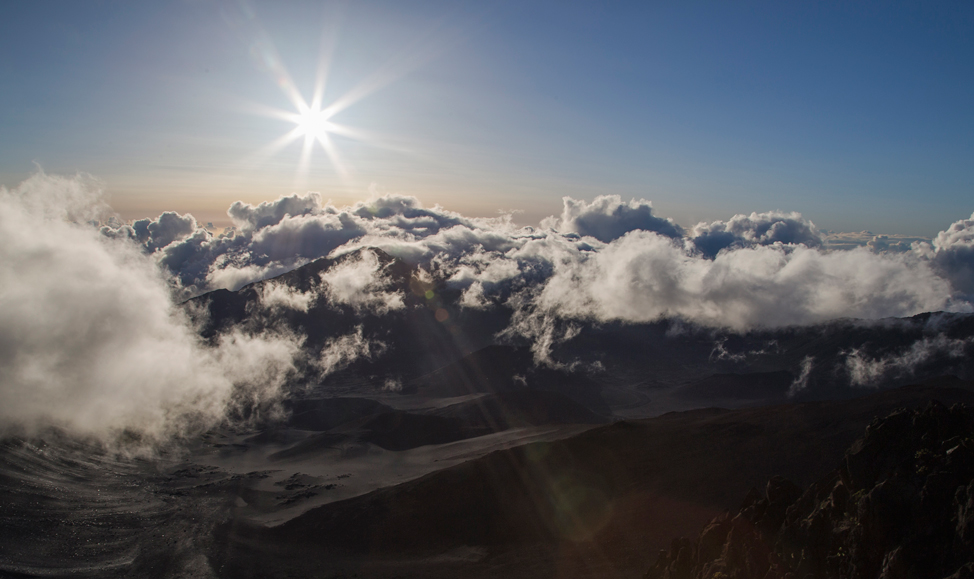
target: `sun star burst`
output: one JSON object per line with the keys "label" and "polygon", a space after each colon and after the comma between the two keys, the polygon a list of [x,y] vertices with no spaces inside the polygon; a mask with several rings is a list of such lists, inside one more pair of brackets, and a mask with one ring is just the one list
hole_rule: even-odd
{"label": "sun star burst", "polygon": [[295,115],[294,122],[302,135],[313,140],[323,141],[328,138],[328,135],[331,131],[332,126],[329,120],[330,115],[324,111],[316,108],[308,107]]}

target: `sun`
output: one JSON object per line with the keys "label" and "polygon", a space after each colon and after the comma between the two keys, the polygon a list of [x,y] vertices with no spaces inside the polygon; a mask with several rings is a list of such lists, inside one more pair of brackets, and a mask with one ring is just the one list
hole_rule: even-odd
{"label": "sun", "polygon": [[349,104],[338,102],[322,107],[319,90],[309,104],[294,90],[289,92],[295,108],[293,112],[276,109],[266,109],[268,115],[288,121],[293,124],[291,130],[274,141],[258,153],[259,158],[269,157],[284,147],[303,137],[303,145],[297,169],[296,177],[299,181],[306,176],[311,164],[312,151],[316,148],[316,143],[323,148],[337,174],[343,178],[347,177],[348,171],[336,148],[333,137],[337,136],[360,140],[364,138],[360,131],[335,123],[331,119]]}
{"label": "sun", "polygon": [[329,133],[332,132],[333,126],[329,121],[330,116],[326,111],[311,107],[308,107],[297,113],[293,119],[300,134],[311,140],[317,140],[324,143],[328,138]]}
{"label": "sun", "polygon": [[312,166],[313,152],[321,146],[335,174],[345,182],[350,177],[351,169],[338,149],[343,142],[353,141],[402,153],[410,152],[385,136],[370,131],[336,122],[341,113],[376,91],[399,79],[406,72],[400,67],[390,65],[366,77],[342,95],[330,100],[325,99],[328,73],[337,33],[324,36],[311,99],[307,100],[292,79],[270,40],[264,34],[256,45],[262,66],[270,70],[279,88],[283,91],[293,108],[283,109],[255,103],[249,108],[255,113],[291,123],[291,129],[261,148],[248,158],[247,164],[260,164],[298,140],[304,140],[295,174],[295,183],[304,183]]}

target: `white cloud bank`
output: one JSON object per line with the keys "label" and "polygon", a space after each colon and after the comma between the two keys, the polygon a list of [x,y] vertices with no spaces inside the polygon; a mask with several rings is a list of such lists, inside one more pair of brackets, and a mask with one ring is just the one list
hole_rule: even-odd
{"label": "white cloud bank", "polygon": [[[413,197],[387,195],[341,208],[322,202],[319,194],[293,195],[255,206],[237,202],[228,211],[236,226],[234,234],[217,238],[198,226],[190,233],[191,217],[166,214],[142,227],[150,237],[132,236],[189,292],[239,285],[281,273],[314,259],[371,246],[440,272],[451,286],[462,291],[462,304],[475,309],[503,303],[525,309],[517,319],[524,323],[531,314],[564,319],[642,322],[674,316],[707,326],[741,329],[815,323],[839,317],[874,318],[911,315],[934,310],[970,311],[974,285],[974,219],[956,222],[929,244],[917,242],[910,251],[883,251],[884,245],[832,251],[823,248],[823,234],[801,214],[776,211],[733,216],[730,220],[699,224],[685,231],[672,221],[655,215],[648,200],[623,201],[617,196],[601,196],[590,202],[565,198],[561,216],[547,218],[540,229],[515,227],[509,217],[490,219],[469,218],[437,207],[425,208]],[[333,302],[370,304],[390,311],[402,307],[395,295],[382,294],[382,271],[359,264],[361,271],[328,273],[336,278],[327,285]],[[104,227],[103,234],[123,238],[125,227]]]}
{"label": "white cloud bank", "polygon": [[700,258],[678,243],[648,232],[635,231],[595,253],[560,265],[535,301],[535,306],[563,317],[591,318],[600,321],[648,322],[666,317],[679,317],[705,326],[724,327],[740,330],[761,326],[775,327],[815,323],[842,317],[874,318],[911,315],[919,312],[939,310],[952,306],[950,283],[936,275],[928,263],[910,256],[874,254],[866,250],[826,253],[802,246],[792,247],[763,246],[722,252],[712,260]]}

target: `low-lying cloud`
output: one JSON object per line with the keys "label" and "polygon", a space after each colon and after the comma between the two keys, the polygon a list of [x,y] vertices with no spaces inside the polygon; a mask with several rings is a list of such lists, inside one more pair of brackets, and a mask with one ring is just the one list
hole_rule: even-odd
{"label": "low-lying cloud", "polygon": [[592,255],[580,255],[578,260],[561,264],[536,300],[537,307],[557,313],[561,317],[590,318],[599,321],[648,322],[667,317],[679,317],[701,325],[742,330],[760,326],[775,327],[815,323],[841,317],[873,318],[911,315],[919,312],[941,310],[951,306],[951,284],[936,275],[928,263],[910,256],[878,255],[865,250],[827,253],[801,246],[787,247],[762,246],[720,253],[712,260],[698,258],[677,242],[651,233],[635,231]]}
{"label": "low-lying cloud", "polygon": [[359,359],[371,359],[382,354],[388,348],[384,342],[369,339],[364,336],[362,327],[358,326],[355,331],[344,335],[334,337],[326,341],[319,354],[312,364],[319,372],[319,376],[323,377],[346,368],[353,362]]}
{"label": "low-lying cloud", "polygon": [[292,310],[306,313],[316,297],[314,292],[303,292],[286,284],[269,281],[259,286],[258,292],[260,307],[272,313],[284,310]]}
{"label": "low-lying cloud", "polygon": [[950,280],[954,287],[960,292],[969,296],[974,295],[974,213],[971,218],[956,221],[946,230],[939,233],[933,240],[931,251],[924,243],[919,249],[930,253],[933,262],[940,273]]}
{"label": "low-lying cloud", "polygon": [[846,353],[845,369],[853,386],[876,386],[885,380],[914,375],[918,368],[936,358],[957,359],[967,356],[972,343],[971,339],[954,339],[942,334],[923,338],[914,342],[902,352],[879,357],[871,357],[858,348]]}
{"label": "low-lying cloud", "polygon": [[[517,227],[510,217],[470,218],[438,207],[426,208],[416,198],[387,194],[341,208],[322,201],[319,194],[292,195],[257,205],[235,202],[228,212],[235,227],[216,236],[190,216],[170,212],[126,226],[111,216],[93,180],[37,174],[14,189],[0,189],[0,377],[5,385],[0,395],[0,423],[61,424],[79,431],[98,432],[136,427],[158,433],[177,431],[188,419],[217,420],[242,399],[252,405],[275,398],[300,366],[327,372],[344,367],[354,358],[376,356],[385,348],[357,333],[333,337],[324,351],[303,353],[302,336],[229,334],[204,347],[175,301],[221,287],[233,289],[295,269],[319,257],[338,257],[372,246],[417,266],[458,293],[460,308],[507,308],[512,320],[503,336],[530,339],[538,359],[545,359],[553,347],[576,336],[585,323],[641,323],[671,318],[706,327],[738,330],[812,324],[833,319],[903,317],[927,311],[970,311],[974,287],[974,218],[956,222],[930,243],[916,242],[908,250],[888,251],[880,247],[829,251],[813,223],[796,213],[754,213],[684,228],[655,214],[649,202],[604,195],[590,202],[565,199],[561,216],[548,218],[540,228]],[[381,263],[371,252],[359,252],[321,274],[309,292],[271,283],[259,289],[262,309],[306,311],[319,300],[354,311],[390,316],[408,306]],[[849,373],[863,380],[897,363],[857,360],[853,354]]]}
{"label": "low-lying cloud", "polygon": [[320,274],[321,290],[330,304],[350,306],[359,313],[368,311],[379,315],[405,308],[404,297],[400,292],[388,290],[390,283],[383,266],[372,251],[364,251],[325,271]]}

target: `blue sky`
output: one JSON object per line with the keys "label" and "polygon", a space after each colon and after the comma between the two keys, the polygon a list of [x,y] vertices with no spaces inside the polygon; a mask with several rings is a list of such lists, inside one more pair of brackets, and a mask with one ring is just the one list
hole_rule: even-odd
{"label": "blue sky", "polygon": [[[0,185],[13,186],[40,166],[52,173],[88,172],[103,180],[113,206],[127,217],[153,216],[168,208],[218,222],[232,200],[258,201],[312,189],[340,204],[367,197],[371,190],[417,195],[422,201],[479,216],[516,208],[525,224],[560,211],[562,195],[590,199],[601,193],[651,199],[658,213],[686,225],[752,211],[797,210],[823,228],[930,236],[974,210],[974,7],[973,3],[673,3],[461,2],[247,3],[199,0],[179,2],[5,2],[0,9]],[[350,94],[361,96],[330,119],[357,132],[357,138],[331,133],[337,164],[316,144],[302,170],[302,138],[266,155],[267,147],[296,125],[261,112],[295,110],[278,77],[285,69],[295,90],[310,102],[322,62],[329,63],[323,106]]]}

